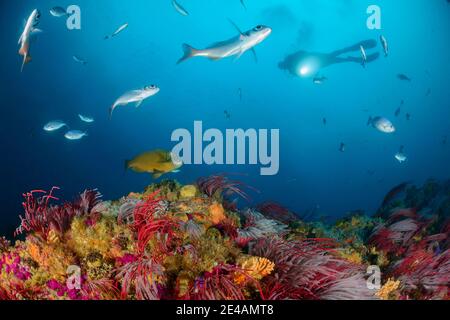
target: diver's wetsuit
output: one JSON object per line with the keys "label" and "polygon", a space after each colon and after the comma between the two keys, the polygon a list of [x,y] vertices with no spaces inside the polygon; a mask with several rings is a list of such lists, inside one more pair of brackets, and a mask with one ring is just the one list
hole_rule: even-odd
{"label": "diver's wetsuit", "polygon": [[[278,65],[280,69],[289,71],[292,74],[298,76],[314,76],[322,69],[331,65],[340,63],[351,62],[362,64],[363,60],[361,56],[355,57],[350,56],[346,57],[339,57],[346,53],[358,51],[359,53],[361,45],[365,50],[374,49],[377,45],[377,40],[366,40],[346,48],[334,51],[328,54],[322,53],[316,53],[304,51],[299,51],[288,56]],[[366,63],[372,62],[379,58],[380,54],[381,53],[377,52],[366,56],[368,57]]]}

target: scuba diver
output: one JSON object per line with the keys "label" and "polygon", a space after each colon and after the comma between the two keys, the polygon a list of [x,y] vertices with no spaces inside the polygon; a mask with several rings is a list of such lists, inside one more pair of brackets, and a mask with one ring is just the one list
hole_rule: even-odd
{"label": "scuba diver", "polygon": [[[350,62],[357,63],[363,65],[374,61],[378,59],[381,53],[377,52],[366,56],[361,55],[361,49],[367,50],[375,48],[377,45],[377,40],[366,40],[349,47],[329,53],[316,53],[304,51],[299,51],[288,56],[278,65],[281,70],[286,70],[294,76],[308,77],[317,75],[323,68],[336,64]],[[352,56],[342,57],[342,55],[351,52],[357,52],[360,54],[356,57]]]}

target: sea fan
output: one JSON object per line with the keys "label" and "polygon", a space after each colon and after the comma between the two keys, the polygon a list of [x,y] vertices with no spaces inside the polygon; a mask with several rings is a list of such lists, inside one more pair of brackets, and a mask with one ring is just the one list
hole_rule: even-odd
{"label": "sea fan", "polygon": [[168,217],[158,217],[161,210],[161,199],[157,198],[158,192],[156,192],[149,195],[146,200],[140,203],[135,207],[134,214],[134,223],[133,227],[137,234],[138,239],[137,244],[138,254],[144,254],[147,245],[152,238],[156,237],[158,246],[162,252],[167,252],[174,234],[174,232],[178,227],[177,223]]}
{"label": "sea fan", "polygon": [[140,202],[139,200],[135,199],[126,199],[122,205],[119,208],[117,220],[119,224],[128,224],[132,225],[134,222],[134,211],[136,207]]}
{"label": "sea fan", "polygon": [[23,217],[19,216],[21,223],[15,232],[15,236],[22,234],[24,232],[34,232],[46,238],[48,233],[50,230],[50,222],[56,210],[49,206],[50,200],[60,200],[53,196],[54,192],[60,188],[54,187],[48,192],[41,190],[34,190],[28,193],[24,194],[24,201],[22,204],[25,212]]}
{"label": "sea fan", "polygon": [[103,279],[93,280],[89,280],[84,283],[81,290],[81,296],[93,300],[104,300],[106,299],[111,300],[115,300],[119,299],[120,295],[120,291],[117,287],[117,283],[112,279],[105,278]]}
{"label": "sea fan", "polygon": [[408,247],[412,245],[416,236],[422,233],[425,228],[430,224],[430,221],[425,221],[419,220],[420,218],[415,212],[415,210],[409,209],[401,209],[393,212],[388,220],[384,223],[375,228],[372,234],[369,238],[368,243],[378,248],[378,249],[388,253],[402,254]]}
{"label": "sea fan", "polygon": [[246,223],[243,229],[238,229],[238,238],[243,238],[256,239],[261,238],[266,236],[279,235],[284,234],[287,230],[287,226],[277,221],[265,218],[262,214],[252,209],[249,209],[240,213],[246,219]]}
{"label": "sea fan", "polygon": [[256,209],[265,216],[271,219],[273,219],[281,222],[287,224],[297,221],[298,221],[298,217],[287,209],[281,205],[274,202],[266,202],[257,206]]}
{"label": "sea fan", "polygon": [[223,264],[218,266],[210,273],[208,273],[203,276],[196,279],[195,284],[191,291],[190,296],[191,300],[245,300],[245,287],[236,282],[235,279],[236,272],[244,272],[237,267]]}
{"label": "sea fan", "polygon": [[152,257],[147,255],[141,255],[133,259],[133,261],[127,263],[118,269],[116,278],[121,284],[121,297],[124,299],[134,294],[138,300],[157,300],[161,298],[161,295],[158,284],[162,282],[164,278],[164,270],[161,264]]}
{"label": "sea fan", "polygon": [[249,186],[239,181],[235,181],[231,180],[224,174],[216,175],[204,178],[200,178],[197,182],[197,185],[200,191],[210,197],[214,196],[214,195],[219,193],[223,196],[227,197],[232,195],[236,195],[246,200],[249,200],[249,196],[243,190],[244,187],[250,188]]}
{"label": "sea fan", "polygon": [[21,222],[20,226],[16,229],[15,236],[22,234],[24,232],[34,232],[42,237],[46,239],[50,231],[52,230],[61,235],[68,230],[74,217],[79,216],[85,216],[97,214],[91,211],[95,206],[101,196],[96,190],[87,190],[80,195],[79,199],[72,203],[66,203],[61,206],[55,206],[50,204],[50,200],[60,200],[54,196],[54,192],[60,188],[54,187],[48,193],[41,190],[35,190],[23,195],[26,200],[22,203],[25,213],[24,217],[20,216]]}
{"label": "sea fan", "polygon": [[263,279],[264,297],[271,300],[288,299],[374,299],[374,293],[369,290],[364,279],[364,273],[360,266],[351,263],[336,256],[333,250],[334,242],[329,239],[310,239],[302,241],[294,241],[288,242],[279,238],[264,238],[257,241],[255,245],[251,247],[250,254],[267,258],[275,263],[275,272]]}
{"label": "sea fan", "polygon": [[80,195],[78,199],[74,201],[71,205],[72,209],[75,213],[76,216],[85,216],[96,213],[98,212],[93,212],[93,208],[98,204],[99,204],[102,197],[101,193],[99,193],[97,189],[92,190],[86,190],[82,193]]}
{"label": "sea fan", "polygon": [[448,297],[448,289],[450,285],[450,249],[440,254],[436,255],[432,252],[422,250],[418,250],[415,252],[411,252],[404,258],[396,263],[393,267],[391,274],[397,277],[402,283],[404,288],[407,292],[422,291],[421,293],[430,298],[443,298]]}

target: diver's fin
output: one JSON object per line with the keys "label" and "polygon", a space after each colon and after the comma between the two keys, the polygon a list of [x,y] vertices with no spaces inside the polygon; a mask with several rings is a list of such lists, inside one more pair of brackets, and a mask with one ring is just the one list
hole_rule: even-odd
{"label": "diver's fin", "polygon": [[240,35],[240,40],[242,41],[246,36],[241,30],[237,24],[229,18],[228,19],[228,20],[234,27],[238,32]]}
{"label": "diver's fin", "polygon": [[366,63],[369,63],[374,61],[378,59],[380,55],[381,54],[377,52],[372,54],[371,54],[367,56],[366,61]]}
{"label": "diver's fin", "polygon": [[182,46],[184,54],[183,57],[178,60],[177,64],[179,64],[195,56],[199,50],[198,50],[187,44],[183,44]]}
{"label": "diver's fin", "polygon": [[378,52],[377,52],[367,56],[366,61],[364,61],[362,57],[354,57],[350,56],[345,58],[335,57],[333,61],[333,63],[337,63],[352,62],[360,64],[366,64],[374,61],[378,59],[380,55]]}
{"label": "diver's fin", "polygon": [[137,107],[135,108],[138,108],[142,105],[143,101],[144,100],[141,100],[137,102],[135,106]]}
{"label": "diver's fin", "polygon": [[352,52],[359,51],[361,46],[362,46],[366,49],[371,49],[376,47],[378,43],[376,40],[372,39],[368,40],[365,40],[348,47],[338,50],[332,52],[331,55],[336,56],[343,55],[341,54]]}

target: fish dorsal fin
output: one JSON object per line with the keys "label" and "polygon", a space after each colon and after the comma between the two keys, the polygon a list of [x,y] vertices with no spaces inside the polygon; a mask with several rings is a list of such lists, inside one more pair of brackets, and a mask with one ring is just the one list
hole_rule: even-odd
{"label": "fish dorsal fin", "polygon": [[255,61],[256,62],[258,62],[258,59],[256,51],[254,47],[252,48],[251,49],[251,50],[253,54]]}
{"label": "fish dorsal fin", "polygon": [[246,37],[245,33],[243,33],[239,27],[235,22],[228,18],[228,20],[232,25],[238,32],[240,35],[240,39],[241,41],[245,39]]}
{"label": "fish dorsal fin", "polygon": [[33,28],[32,30],[32,34],[36,34],[44,32],[40,29],[38,28]]}

